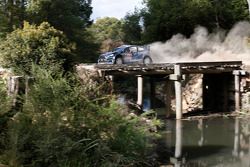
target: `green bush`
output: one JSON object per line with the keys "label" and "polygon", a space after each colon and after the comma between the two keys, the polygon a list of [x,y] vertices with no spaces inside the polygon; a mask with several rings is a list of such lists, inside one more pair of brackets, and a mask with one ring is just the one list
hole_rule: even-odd
{"label": "green bush", "polygon": [[83,85],[78,78],[70,73],[65,79],[61,74],[55,75],[48,71],[36,67],[32,70],[35,77],[33,86],[32,86],[22,112],[17,114],[9,124],[8,134],[9,138],[8,149],[6,149],[3,157],[4,163],[13,166],[27,166],[42,167],[46,166],[61,167],[89,166],[93,167],[108,166],[150,166],[153,164],[148,164],[147,153],[150,148],[147,139],[150,134],[146,125],[141,122],[139,117],[129,115],[125,112],[123,107],[118,105],[112,96],[103,96],[101,87],[96,88],[86,83]]}
{"label": "green bush", "polygon": [[55,73],[61,71],[69,66],[72,55],[72,50],[74,49],[74,45],[68,42],[68,41],[63,33],[51,27],[49,23],[45,22],[38,26],[31,25],[25,21],[23,29],[18,29],[7,35],[6,39],[3,39],[0,44],[0,54],[1,66],[12,68],[16,73],[26,74],[30,74],[32,64],[36,64],[40,66],[45,69],[55,72]]}

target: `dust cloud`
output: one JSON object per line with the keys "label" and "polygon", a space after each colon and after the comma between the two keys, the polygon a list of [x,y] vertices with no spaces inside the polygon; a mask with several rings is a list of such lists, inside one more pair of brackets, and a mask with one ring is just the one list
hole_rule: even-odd
{"label": "dust cloud", "polygon": [[193,35],[189,38],[187,38],[181,34],[174,35],[172,38],[164,43],[160,42],[157,42],[150,45],[150,50],[152,58],[155,63],[168,63],[185,62],[220,61],[243,61],[244,64],[250,65],[250,22],[243,21],[238,23],[227,33],[224,31],[219,31],[215,33],[209,33],[207,29],[200,26],[196,28]]}

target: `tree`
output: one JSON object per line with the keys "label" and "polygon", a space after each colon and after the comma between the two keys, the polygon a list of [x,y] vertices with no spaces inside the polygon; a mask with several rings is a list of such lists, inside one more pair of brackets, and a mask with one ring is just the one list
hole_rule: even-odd
{"label": "tree", "polygon": [[140,25],[141,21],[141,13],[136,9],[134,13],[129,13],[125,16],[124,21],[124,25],[123,23],[122,29],[124,34],[123,39],[124,42],[132,44],[140,44],[142,39],[141,37],[142,31],[142,26]]}
{"label": "tree", "polygon": [[96,41],[101,45],[101,51],[104,52],[109,50],[123,43],[122,38],[123,40],[123,35],[122,28],[123,22],[120,20],[116,18],[110,17],[105,17],[100,19],[99,20],[98,18],[94,24],[93,23],[89,29],[88,27],[88,32],[90,32],[93,36]]}
{"label": "tree", "polygon": [[212,31],[215,29],[223,29],[230,30],[234,24],[239,21],[249,19],[249,15],[246,1],[238,0],[191,0],[187,1],[181,0],[145,0],[146,8],[142,14],[144,22],[145,31],[144,34],[145,40],[149,42],[156,41],[164,41],[172,37],[173,34],[181,33],[186,36],[190,36],[193,32],[194,28],[198,25],[204,26],[205,27]]}
{"label": "tree", "polygon": [[76,44],[75,55],[73,60],[74,64],[85,62],[96,61],[97,54],[96,52],[98,45],[94,43],[90,35],[86,30],[92,23],[90,16],[92,12],[91,0],[0,0],[0,38],[5,36],[9,33],[18,28],[22,28],[23,22],[26,20],[33,24],[39,25],[43,22],[47,22],[51,25],[65,34],[68,39]]}
{"label": "tree", "polygon": [[79,63],[84,62],[96,61],[96,52],[98,45],[95,44],[91,39],[88,32],[86,32],[86,28],[89,27],[92,22],[90,19],[91,12],[92,14],[91,0],[28,0],[27,10],[27,14],[31,23],[35,24],[39,24],[45,21],[57,29],[63,31],[69,40],[76,43],[76,47],[75,54],[77,55],[73,60],[75,64]]}
{"label": "tree", "polygon": [[216,26],[227,30],[231,29],[234,24],[240,21],[244,20],[248,20],[249,18],[248,8],[247,1],[243,0],[229,0],[231,1],[225,0],[210,0],[211,5],[213,10],[212,15],[213,19],[214,17],[214,22],[216,22]]}
{"label": "tree", "polygon": [[0,37],[5,35],[7,33],[12,31],[17,28],[20,28],[25,18],[25,10],[26,0],[0,0],[0,21],[1,19],[0,26]]}
{"label": "tree", "polygon": [[43,68],[55,72],[61,71],[68,68],[72,58],[72,52],[74,48],[73,44],[69,43],[65,36],[62,32],[55,29],[45,22],[38,26],[30,25],[27,21],[24,25],[23,29],[18,29],[7,35],[6,39],[3,40],[0,44],[0,56],[1,64],[5,67],[12,68],[16,72],[20,74],[30,74],[31,70],[32,64],[36,64]]}
{"label": "tree", "polygon": [[28,12],[30,19],[32,23],[40,24],[40,23],[45,21],[49,23],[54,27],[59,30],[63,31],[68,37],[71,37],[75,35],[73,34],[79,30],[81,30],[91,23],[90,20],[90,16],[92,12],[91,1],[89,0],[28,0],[27,12]]}
{"label": "tree", "polygon": [[122,21],[118,20],[117,18],[109,17],[103,17],[105,18],[97,19],[96,21],[89,29],[95,36],[98,41],[103,41],[108,39],[112,39],[114,41],[118,41],[122,40],[122,33],[121,29],[122,25]]}

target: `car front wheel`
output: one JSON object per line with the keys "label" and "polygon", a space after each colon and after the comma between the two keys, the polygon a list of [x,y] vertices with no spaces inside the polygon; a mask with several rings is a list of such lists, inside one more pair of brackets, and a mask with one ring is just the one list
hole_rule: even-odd
{"label": "car front wheel", "polygon": [[143,64],[151,64],[152,63],[152,59],[149,57],[145,57],[143,60]]}
{"label": "car front wheel", "polygon": [[123,64],[123,60],[122,57],[117,57],[115,60],[115,64]]}

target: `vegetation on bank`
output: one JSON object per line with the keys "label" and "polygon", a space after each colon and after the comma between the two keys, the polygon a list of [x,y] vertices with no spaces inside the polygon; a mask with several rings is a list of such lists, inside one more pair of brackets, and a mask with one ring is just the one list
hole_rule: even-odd
{"label": "vegetation on bank", "polygon": [[[152,166],[154,162],[149,154],[152,147],[149,141],[149,136],[154,135],[149,130],[149,125],[144,122],[142,117],[129,114],[124,107],[120,106],[115,100],[113,96],[105,95],[106,85],[95,87],[85,82],[83,83],[76,75],[68,74],[66,78],[61,74],[56,75],[52,72],[33,65],[32,74],[35,78],[23,107],[14,117],[9,118],[7,126],[1,127],[0,154],[0,163],[12,166],[32,166],[36,167],[43,166],[116,166]],[[6,91],[1,90],[1,100],[1,105],[7,106],[11,102],[6,99]],[[7,111],[1,107],[0,118]]]}

